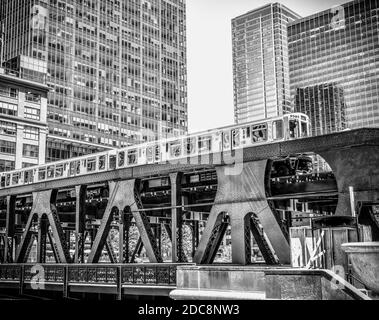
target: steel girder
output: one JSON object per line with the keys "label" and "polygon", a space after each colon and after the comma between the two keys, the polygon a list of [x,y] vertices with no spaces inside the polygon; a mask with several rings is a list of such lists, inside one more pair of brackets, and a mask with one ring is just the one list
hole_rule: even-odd
{"label": "steel girder", "polygon": [[101,224],[97,233],[87,262],[90,263],[94,263],[98,262],[107,237],[110,229],[110,225],[116,210],[119,212],[131,212],[134,218],[149,260],[153,263],[162,262],[162,258],[160,253],[148,219],[145,212],[141,211],[142,207],[139,191],[139,185],[140,181],[135,179],[114,182],[116,181],[109,181],[109,200],[103,216]]}
{"label": "steel girder", "polygon": [[216,167],[218,179],[218,187],[215,200],[216,205],[212,207],[207,223],[194,258],[195,262],[201,264],[211,260],[214,253],[215,243],[220,225],[220,213],[226,213],[230,216],[232,248],[232,262],[236,264],[246,264],[250,263],[249,238],[246,231],[250,225],[250,221],[245,217],[252,212],[256,214],[276,254],[279,258],[280,263],[284,264],[290,262],[290,250],[288,242],[278,222],[267,201],[264,185],[265,171],[267,160],[245,163],[239,173],[226,170],[225,166]]}
{"label": "steel girder", "polygon": [[20,243],[17,251],[16,258],[17,263],[21,263],[26,262],[28,249],[31,239],[32,234],[30,229],[33,221],[36,217],[39,222],[38,238],[39,242],[39,251],[38,258],[42,263],[43,257],[44,246],[43,242],[46,243],[46,234],[47,226],[41,219],[46,218],[50,226],[54,242],[53,246],[57,253],[58,263],[66,263],[70,262],[69,249],[67,245],[59,219],[58,213],[55,204],[58,191],[56,188],[52,190],[42,191],[33,193],[33,206],[31,211]]}

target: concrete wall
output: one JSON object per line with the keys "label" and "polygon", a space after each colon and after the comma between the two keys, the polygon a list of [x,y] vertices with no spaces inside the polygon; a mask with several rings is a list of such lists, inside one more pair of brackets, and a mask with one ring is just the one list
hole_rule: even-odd
{"label": "concrete wall", "polygon": [[200,300],[207,299],[243,299],[256,300],[261,299],[274,300],[365,300],[370,298],[363,294],[343,279],[332,272],[327,270],[294,269],[245,266],[246,267],[228,266],[185,266],[177,268],[177,289],[170,292],[170,297],[177,300],[186,299]]}

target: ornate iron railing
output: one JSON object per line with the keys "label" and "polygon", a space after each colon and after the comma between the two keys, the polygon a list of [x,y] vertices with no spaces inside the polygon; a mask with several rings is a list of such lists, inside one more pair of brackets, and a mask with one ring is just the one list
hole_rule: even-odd
{"label": "ornate iron railing", "polygon": [[[145,285],[168,286],[176,286],[176,272],[177,266],[189,264],[165,264],[161,263],[159,264],[79,264],[44,264],[38,265],[39,275],[46,283],[75,284],[106,284],[115,285],[120,284],[141,286]],[[32,268],[38,264],[0,264],[0,281],[31,282],[33,278],[37,273]]]}

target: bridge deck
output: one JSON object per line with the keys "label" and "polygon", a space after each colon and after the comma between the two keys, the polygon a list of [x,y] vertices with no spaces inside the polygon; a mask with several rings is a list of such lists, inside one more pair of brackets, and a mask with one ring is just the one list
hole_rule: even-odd
{"label": "bridge deck", "polygon": [[225,164],[224,156],[228,157],[228,164],[231,159],[237,162],[246,162],[283,157],[293,154],[317,153],[326,150],[342,148],[346,148],[350,146],[356,146],[379,145],[379,128],[363,128],[320,136],[306,138],[262,145],[244,148],[242,160],[237,157],[229,157],[222,153],[213,154],[181,159],[177,164],[171,163],[153,164],[127,168],[98,173],[90,174],[58,180],[54,180],[31,184],[0,189],[0,197],[11,195],[19,195],[39,191],[58,188],[59,189],[84,184],[90,184],[113,180],[123,180],[137,178],[142,178],[152,176],[160,176],[179,171],[185,172],[197,169],[212,168],[217,165]]}

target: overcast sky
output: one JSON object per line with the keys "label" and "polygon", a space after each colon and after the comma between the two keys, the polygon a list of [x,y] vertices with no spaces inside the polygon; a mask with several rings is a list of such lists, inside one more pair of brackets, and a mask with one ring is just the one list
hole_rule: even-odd
{"label": "overcast sky", "polygon": [[[234,122],[233,98],[232,57],[231,28],[231,19],[253,9],[274,1],[260,0],[186,0],[187,8],[187,42],[188,64],[188,98],[189,132],[195,132],[200,130],[214,128],[230,124]],[[340,0],[282,0],[281,3],[302,16],[306,16],[348,1]]]}

